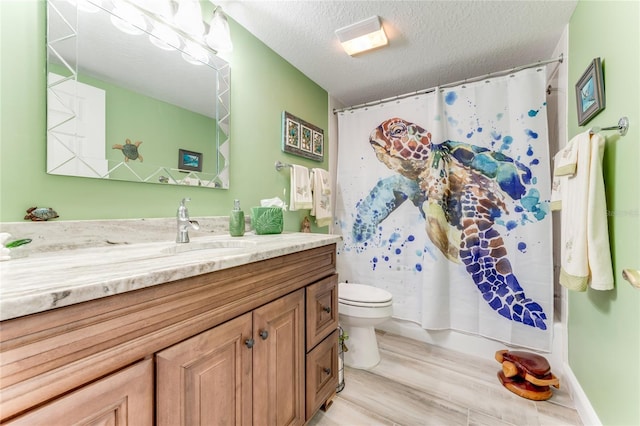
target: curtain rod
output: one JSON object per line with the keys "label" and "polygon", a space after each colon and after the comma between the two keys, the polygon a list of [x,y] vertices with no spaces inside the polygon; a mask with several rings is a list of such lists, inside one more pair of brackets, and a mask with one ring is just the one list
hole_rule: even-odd
{"label": "curtain rod", "polygon": [[517,72],[526,69],[545,65],[556,62],[563,63],[563,53],[559,57],[512,68],[512,69],[489,73],[481,76],[466,79],[430,88],[391,97],[375,101],[368,102],[340,109],[333,109],[334,114],[366,107],[373,106],[418,95],[430,93],[438,89],[453,87],[460,84],[476,82],[486,78],[506,75],[510,73]]}

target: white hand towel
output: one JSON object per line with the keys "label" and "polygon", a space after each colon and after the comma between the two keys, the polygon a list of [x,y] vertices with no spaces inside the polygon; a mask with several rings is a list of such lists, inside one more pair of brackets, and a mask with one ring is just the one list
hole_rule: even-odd
{"label": "white hand towel", "polygon": [[558,152],[554,158],[554,174],[558,176],[570,175],[574,175],[576,173],[578,161],[578,152],[579,150],[577,144],[573,143],[568,143],[563,149]]}
{"label": "white hand towel", "polygon": [[309,171],[307,167],[296,165],[291,165],[290,190],[290,210],[293,211],[304,209],[312,209],[312,195],[310,185]]}
{"label": "white hand towel", "polygon": [[[606,204],[602,167],[605,139],[599,134],[591,135],[588,131],[574,137],[563,151],[572,150],[576,153],[576,166],[574,172],[566,168],[558,173],[558,163],[554,180],[555,203],[551,208],[558,209],[561,200],[561,262],[560,283],[571,290],[585,291],[588,286],[597,290],[613,290],[613,275],[609,245]],[[564,163],[560,167],[568,165]]]}
{"label": "white hand towel", "polygon": [[578,159],[578,143],[568,143],[565,147],[558,152],[554,157],[554,165],[553,180],[551,194],[550,206],[552,211],[561,210],[562,194],[562,182],[566,181],[567,177],[575,175],[577,169]]}
{"label": "white hand towel", "polygon": [[313,206],[310,214],[316,218],[316,222],[319,227],[329,226],[333,218],[332,214],[331,197],[331,182],[329,173],[326,170],[318,168],[314,168],[311,172],[312,177],[311,181],[311,185],[313,193]]}

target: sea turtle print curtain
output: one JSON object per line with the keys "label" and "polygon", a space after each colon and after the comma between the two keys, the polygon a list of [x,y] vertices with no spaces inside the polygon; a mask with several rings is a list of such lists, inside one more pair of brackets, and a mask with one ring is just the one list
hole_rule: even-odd
{"label": "sea turtle print curtain", "polygon": [[533,349],[550,350],[553,315],[553,289],[551,219],[549,212],[550,180],[544,71],[529,69],[520,72],[369,107],[340,113],[336,215],[343,241],[338,248],[338,270],[341,279],[380,287],[393,293],[394,317],[415,322],[427,329],[454,329]]}

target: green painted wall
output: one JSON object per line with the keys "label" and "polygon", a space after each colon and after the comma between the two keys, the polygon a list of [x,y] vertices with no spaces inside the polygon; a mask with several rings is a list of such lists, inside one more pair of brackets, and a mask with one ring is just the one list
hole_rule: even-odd
{"label": "green painted wall", "polygon": [[606,98],[606,108],[583,128],[577,126],[575,93],[569,93],[569,134],[574,135],[592,126],[604,127],[617,124],[619,118],[625,114],[630,119],[630,130],[624,138],[617,137],[615,132],[608,131],[604,167],[610,238],[615,279],[615,290],[603,292],[589,290],[585,293],[571,293],[569,299],[568,349],[570,366],[600,419],[604,425],[640,425],[640,291],[632,288],[620,275],[623,268],[640,268],[640,180],[638,172],[640,161],[640,68],[639,64],[640,42],[640,3],[636,1],[588,1],[580,0],[571,19],[569,30],[569,79],[571,90],[594,57],[601,57],[603,63]]}
{"label": "green painted wall", "polygon": [[[0,104],[1,128],[0,151],[0,222],[21,221],[27,208],[31,206],[55,207],[63,220],[108,219],[174,216],[181,197],[191,197],[190,212],[192,217],[203,216],[228,215],[235,198],[239,198],[246,213],[263,198],[284,197],[283,190],[289,191],[289,173],[274,171],[275,160],[328,169],[328,156],[321,164],[281,152],[281,114],[285,110],[323,129],[328,145],[328,95],[325,91],[236,23],[230,22],[234,47],[231,63],[231,105],[230,190],[224,190],[111,181],[50,175],[45,174],[46,156],[45,26],[46,16],[44,0],[0,0],[1,45],[0,54],[1,67]],[[298,230],[300,221],[307,211],[285,213],[285,230]]]}
{"label": "green painted wall", "polygon": [[203,153],[203,173],[216,173],[215,146],[212,142],[215,138],[216,120],[212,118],[95,79],[79,75],[78,81],[106,90],[106,158],[110,160],[110,164],[123,161],[124,157],[121,151],[111,149],[114,144],[124,144],[127,138],[132,142],[143,141],[138,150],[144,158],[143,162],[130,162],[130,166],[135,170],[143,167],[148,168],[152,166],[154,170],[160,165],[178,168],[178,152],[179,148]]}

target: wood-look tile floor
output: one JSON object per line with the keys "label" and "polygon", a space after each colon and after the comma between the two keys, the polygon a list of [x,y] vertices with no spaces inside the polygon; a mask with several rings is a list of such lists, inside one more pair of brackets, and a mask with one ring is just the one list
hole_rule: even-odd
{"label": "wood-look tile floor", "polygon": [[309,421],[310,426],[411,425],[472,425],[476,426],[503,425],[583,425],[566,390],[553,388],[554,394],[550,400],[537,402],[521,398],[504,388],[499,382],[496,374],[501,366],[494,360],[471,356],[388,333],[378,332],[378,342],[382,361],[370,371],[345,368],[345,388],[338,394],[330,408],[326,412],[320,411]]}

